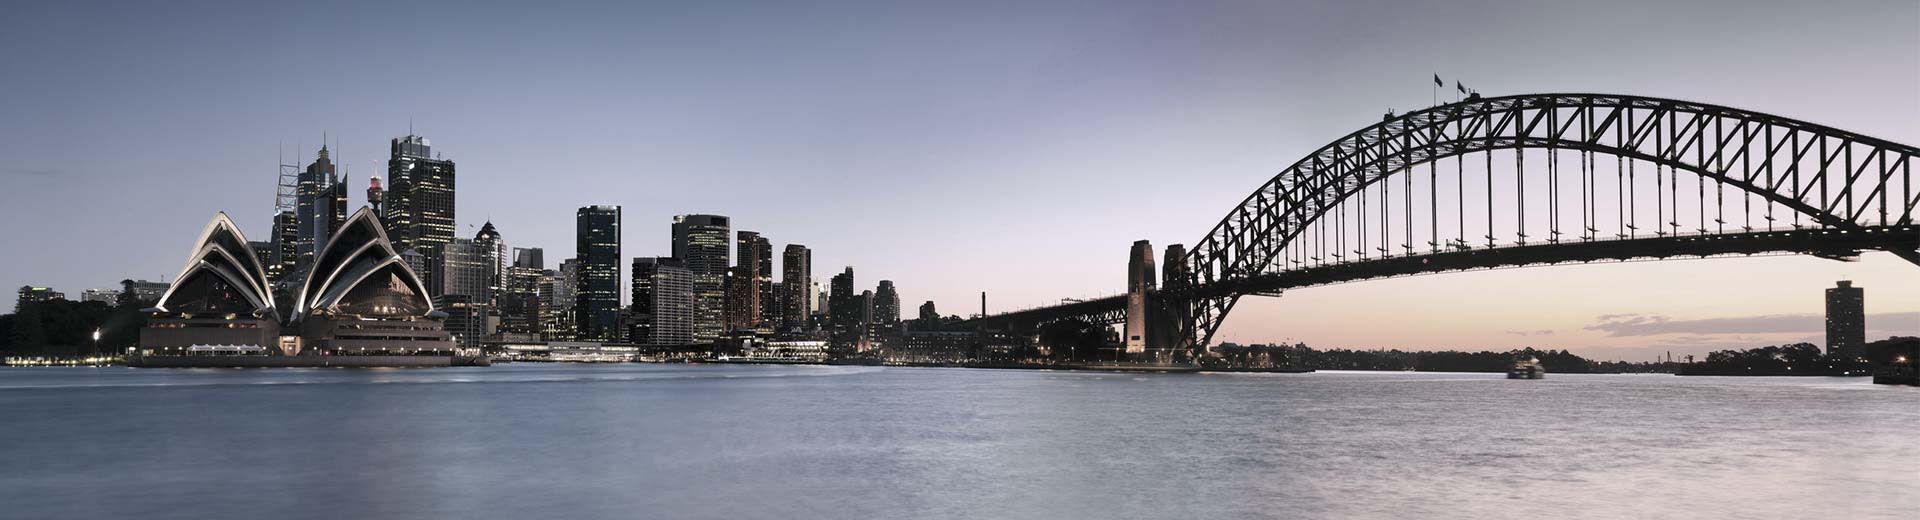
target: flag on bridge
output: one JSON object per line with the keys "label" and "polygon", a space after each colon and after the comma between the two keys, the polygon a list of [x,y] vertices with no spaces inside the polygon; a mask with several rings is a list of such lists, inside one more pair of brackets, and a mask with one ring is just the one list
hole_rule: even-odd
{"label": "flag on bridge", "polygon": [[1456,89],[1459,93],[1464,94],[1468,93],[1468,90],[1464,88],[1464,87],[1460,82],[1456,81]]}
{"label": "flag on bridge", "polygon": [[1444,83],[1440,77],[1436,74],[1432,77],[1436,87],[1444,87]]}

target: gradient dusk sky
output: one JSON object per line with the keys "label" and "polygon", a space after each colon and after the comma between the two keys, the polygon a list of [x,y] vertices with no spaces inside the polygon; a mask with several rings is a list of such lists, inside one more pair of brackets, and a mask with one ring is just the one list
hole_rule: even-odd
{"label": "gradient dusk sky", "polygon": [[[1604,92],[1695,100],[1802,119],[1905,143],[1920,143],[1920,7],[1912,1],[1738,1],[1456,2],[941,2],[374,3],[26,2],[11,4],[0,22],[0,211],[6,222],[0,286],[49,285],[76,298],[83,289],[175,275],[196,233],[216,211],[226,211],[255,239],[267,238],[277,159],[309,163],[324,133],[349,174],[351,206],[361,206],[367,176],[383,173],[388,140],[413,129],[458,166],[458,226],[469,235],[489,217],[512,247],[544,247],[550,268],[573,251],[574,210],[589,203],[623,205],[625,257],[668,255],[670,217],[682,213],[720,213],[774,241],[812,246],[816,281],[852,264],[861,287],[894,279],[906,310],[933,299],[945,314],[973,312],[984,289],[994,311],[1122,291],[1130,242],[1191,243],[1267,177],[1327,142],[1379,119],[1381,112],[1429,106],[1431,73],[1493,95],[1544,92]],[[1528,345],[1561,348],[1612,359],[1821,339],[1822,288],[1847,278],[1865,287],[1871,337],[1920,333],[1920,268],[1880,252],[1856,262],[1787,257],[1646,262],[1431,275],[1290,291],[1284,298],[1242,300],[1219,341],[1303,341],[1317,347],[1504,348]]]}

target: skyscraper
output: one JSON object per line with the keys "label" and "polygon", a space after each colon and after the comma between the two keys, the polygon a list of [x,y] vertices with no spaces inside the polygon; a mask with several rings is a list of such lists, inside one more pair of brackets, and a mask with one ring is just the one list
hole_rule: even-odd
{"label": "skyscraper", "polygon": [[577,320],[573,311],[577,302],[576,294],[579,277],[579,261],[575,258],[568,258],[561,262],[558,269],[551,271],[549,283],[548,298],[543,301],[544,320],[546,327],[542,334],[543,339],[550,341],[565,340],[573,340],[577,333]]}
{"label": "skyscraper", "polygon": [[645,258],[633,259],[632,290],[633,301],[631,308],[636,326],[629,334],[629,342],[653,345],[685,345],[693,342],[693,301],[692,274],[678,258]]}
{"label": "skyscraper", "polygon": [[729,266],[729,220],[726,216],[696,214],[675,216],[672,231],[672,244],[673,256],[682,260],[693,276],[694,308],[693,338],[695,343],[708,343],[718,339],[724,327],[725,283]]}
{"label": "skyscraper", "polygon": [[754,327],[765,331],[777,328],[781,315],[774,289],[772,246],[769,240],[755,233],[749,241],[747,237],[741,237],[740,245],[744,247],[739,253],[740,265],[752,267],[752,289],[756,296],[753,301],[755,320]]}
{"label": "skyscraper", "polygon": [[884,325],[897,325],[900,321],[900,303],[898,294],[893,282],[889,280],[880,280],[874,294],[873,310],[875,322]]}
{"label": "skyscraper", "polygon": [[[505,274],[502,292],[498,295],[502,321],[502,331],[520,334],[536,334],[542,332],[542,311],[541,284],[546,272],[543,263],[543,250],[539,248],[512,248],[512,261]],[[547,290],[552,291],[549,284]]]}
{"label": "skyscraper", "polygon": [[498,306],[498,297],[504,292],[505,277],[511,258],[503,238],[489,219],[478,231],[473,241],[479,247],[485,267],[484,280],[485,289],[476,301]]}
{"label": "skyscraper", "polygon": [[433,157],[429,139],[414,135],[392,139],[391,145],[383,223],[395,250],[416,249],[425,257],[430,273],[421,273],[430,289],[443,285],[438,276],[442,246],[454,239],[455,197],[455,167],[453,162]]}
{"label": "skyscraper", "polygon": [[860,296],[854,289],[855,282],[853,268],[848,265],[843,273],[835,275],[830,279],[830,292],[828,296],[829,328],[836,341],[844,345],[849,344],[854,337],[864,311],[860,309],[862,302]]}
{"label": "skyscraper", "polygon": [[620,239],[621,207],[609,205],[596,205],[580,208],[577,213],[576,258],[578,262],[574,313],[576,317],[578,338],[584,341],[612,341],[624,336],[619,332],[620,310]]}
{"label": "skyscraper", "polygon": [[1865,342],[1864,299],[1863,288],[1854,287],[1851,281],[1837,281],[1836,287],[1825,289],[1826,305],[1826,336],[1827,354],[1830,358],[1842,360],[1854,360],[1865,356]]}
{"label": "skyscraper", "polygon": [[443,259],[440,295],[458,295],[467,297],[463,302],[478,305],[487,303],[489,297],[487,283],[489,268],[486,247],[473,239],[457,238],[443,246]]}
{"label": "skyscraper", "polygon": [[723,316],[724,330],[728,332],[753,329],[755,316],[752,307],[752,301],[758,294],[753,290],[751,269],[744,266],[737,266],[729,269],[723,285],[725,290],[725,300]]}
{"label": "skyscraper", "polygon": [[271,234],[272,250],[270,256],[270,263],[263,265],[271,283],[280,284],[285,276],[297,269],[299,256],[297,248],[298,238],[298,219],[295,211],[283,211],[276,214],[273,221]]}
{"label": "skyscraper", "polygon": [[785,293],[782,298],[783,312],[783,327],[792,330],[804,329],[813,306],[810,290],[813,285],[811,278],[811,252],[806,246],[799,244],[788,244],[783,250],[783,277],[781,285]]}
{"label": "skyscraper", "polygon": [[340,186],[334,163],[330,159],[328,148],[323,145],[319,151],[316,160],[308,165],[299,175],[296,193],[296,211],[297,229],[295,241],[295,250],[298,257],[295,263],[298,267],[309,265],[317,249],[324,247],[332,232],[345,223],[345,201],[344,186]]}
{"label": "skyscraper", "polygon": [[751,329],[771,329],[778,321],[778,314],[772,295],[772,263],[770,242],[755,231],[738,231],[736,240],[737,262],[728,279],[728,309],[727,323],[730,330]]}

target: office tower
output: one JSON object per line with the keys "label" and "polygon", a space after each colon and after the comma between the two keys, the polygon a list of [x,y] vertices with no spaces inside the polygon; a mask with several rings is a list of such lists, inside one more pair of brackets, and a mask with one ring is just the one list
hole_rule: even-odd
{"label": "office tower", "polygon": [[313,255],[318,248],[324,247],[331,233],[339,224],[344,222],[344,196],[340,197],[339,211],[334,207],[335,186],[338,182],[335,164],[331,161],[328,148],[323,145],[318,152],[316,160],[308,165],[299,175],[296,191],[296,207],[297,229],[295,247],[298,258],[295,265],[303,267],[311,264]]}
{"label": "office tower", "polygon": [[[430,269],[426,257],[416,249],[406,249],[399,252],[399,256],[408,266],[413,272],[416,278],[420,278],[424,284],[427,275]],[[429,294],[442,290],[437,286],[428,287]]]}
{"label": "office tower", "polygon": [[736,272],[745,276],[745,280],[738,282],[745,294],[740,300],[743,307],[745,328],[770,330],[778,324],[780,313],[773,292],[773,264],[771,243],[767,239],[752,231],[740,231],[737,235],[736,247],[737,255]]}
{"label": "office tower", "polygon": [[544,327],[541,338],[548,341],[564,341],[574,339],[576,323],[573,312],[576,302],[575,293],[578,277],[578,261],[570,258],[561,262],[558,269],[546,271],[546,286],[544,298],[542,302]]}
{"label": "office tower", "polygon": [[737,262],[728,274],[726,299],[727,303],[725,322],[728,330],[770,330],[779,320],[769,317],[780,315],[772,297],[772,269],[771,246],[769,241],[752,231],[738,231],[736,240]]}
{"label": "office tower", "polygon": [[574,294],[577,289],[579,261],[577,258],[569,258],[562,261],[555,272],[552,294],[552,299],[549,303],[549,308],[559,310],[571,309],[577,302]]}
{"label": "office tower", "polygon": [[694,300],[694,343],[708,343],[718,339],[724,327],[725,285],[729,262],[729,220],[724,215],[676,215],[672,228],[672,244],[673,256],[682,260],[693,276]]}
{"label": "office tower", "polygon": [[[274,255],[275,244],[270,241],[249,241],[247,244],[250,251],[255,257],[258,263],[266,270],[270,273],[272,269],[271,265]],[[269,283],[271,283],[272,277],[269,273]]]}
{"label": "office tower", "polygon": [[1839,360],[1853,360],[1865,357],[1865,333],[1863,288],[1853,286],[1851,281],[1837,281],[1836,287],[1825,289],[1826,305],[1826,341],[1828,357]]}
{"label": "office tower", "polygon": [[870,350],[875,346],[874,341],[878,325],[875,321],[874,309],[876,301],[873,290],[865,290],[857,297],[856,308],[858,314],[853,331],[855,338],[854,343],[856,351],[863,352]]}
{"label": "office tower", "polygon": [[[499,312],[490,305],[476,301],[470,295],[450,293],[433,298],[435,309],[447,314],[442,327],[450,334],[457,345],[463,348],[479,348],[483,346],[483,342],[497,330],[501,322]],[[455,245],[464,242],[471,243],[465,239],[457,239],[449,244],[447,260],[451,262],[460,246]]]}
{"label": "office tower", "polygon": [[579,208],[576,217],[576,246],[577,274],[574,309],[578,338],[583,341],[613,341],[623,336],[619,330],[620,308],[620,241],[621,207],[609,205],[597,205]]}
{"label": "office tower", "polygon": [[785,292],[782,298],[783,312],[782,327],[791,330],[803,330],[814,307],[810,291],[814,285],[811,279],[811,252],[806,246],[799,244],[790,244],[784,247],[782,268],[783,272],[782,288]]}
{"label": "office tower", "polygon": [[860,321],[861,315],[859,294],[854,291],[854,279],[853,268],[849,266],[843,272],[832,277],[830,281],[831,292],[828,297],[828,317],[829,329],[836,339],[843,342],[849,339]]}
{"label": "office tower", "polygon": [[859,300],[856,304],[856,310],[859,314],[857,318],[856,322],[864,326],[877,323],[875,313],[877,301],[872,290],[863,290],[859,296]]}
{"label": "office tower", "polygon": [[[417,249],[424,257],[430,271],[439,271],[442,246],[454,239],[455,197],[455,163],[433,156],[429,139],[414,135],[391,140],[383,222],[395,250]],[[430,289],[443,286],[437,274],[422,272]]]}
{"label": "office tower", "polygon": [[544,276],[543,251],[539,248],[512,248],[512,262],[506,270],[502,291],[498,294],[502,331],[520,334],[537,334],[543,331],[541,324],[542,313],[541,282]]}
{"label": "office tower", "polygon": [[482,260],[486,265],[484,291],[477,296],[477,302],[498,305],[498,299],[504,291],[505,277],[511,258],[507,247],[501,235],[489,220],[483,224],[473,240],[480,250]]}
{"label": "office tower", "polygon": [[457,238],[443,246],[442,273],[440,295],[457,295],[469,297],[462,302],[474,304],[484,304],[488,302],[487,280],[490,269],[485,246],[472,239]]}
{"label": "office tower", "polygon": [[1156,286],[1156,270],[1154,264],[1154,251],[1149,241],[1142,240],[1134,242],[1129,256],[1127,308],[1124,343],[1126,353],[1140,353],[1145,351],[1152,332],[1148,330],[1150,306],[1148,299]]}
{"label": "office tower", "polygon": [[649,345],[681,345],[693,343],[694,299],[691,271],[678,258],[634,258],[632,265],[632,300],[631,310],[635,326],[629,333],[629,341]]}
{"label": "office tower", "polygon": [[881,280],[874,294],[875,299],[873,303],[874,321],[881,324],[894,325],[900,323],[900,306],[899,297],[893,282],[889,280]]}
{"label": "office tower", "polygon": [[298,241],[298,218],[295,210],[277,212],[273,222],[270,240],[274,244],[269,263],[264,266],[270,281],[275,284],[280,284],[285,277],[297,269],[298,255],[297,245]]}
{"label": "office tower", "polygon": [[818,282],[813,282],[809,288],[808,299],[813,302],[813,311],[811,314],[815,316],[824,316],[829,312],[830,306],[829,296]]}
{"label": "office tower", "polygon": [[728,332],[754,329],[755,315],[752,308],[753,299],[757,298],[757,294],[752,285],[752,275],[750,267],[738,266],[729,269],[723,285],[724,291],[723,330]]}

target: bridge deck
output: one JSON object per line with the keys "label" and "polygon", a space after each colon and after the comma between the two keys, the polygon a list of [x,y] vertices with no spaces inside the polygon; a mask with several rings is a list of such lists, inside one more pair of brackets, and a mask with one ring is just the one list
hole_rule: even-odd
{"label": "bridge deck", "polygon": [[[1210,298],[1236,295],[1269,294],[1288,289],[1389,277],[1477,269],[1607,261],[1779,253],[1799,253],[1831,258],[1847,258],[1868,250],[1914,251],[1920,248],[1920,226],[1868,227],[1857,231],[1817,229],[1649,237],[1603,240],[1566,240],[1401,256],[1287,270],[1205,284],[1182,290],[1161,290],[1158,295],[1164,298]],[[1113,323],[1115,312],[1124,313],[1127,298],[1123,295],[1054,306],[1022,310],[974,320],[968,323],[1000,331],[1013,326],[1023,328],[1063,318],[1090,317],[1096,322]]]}

